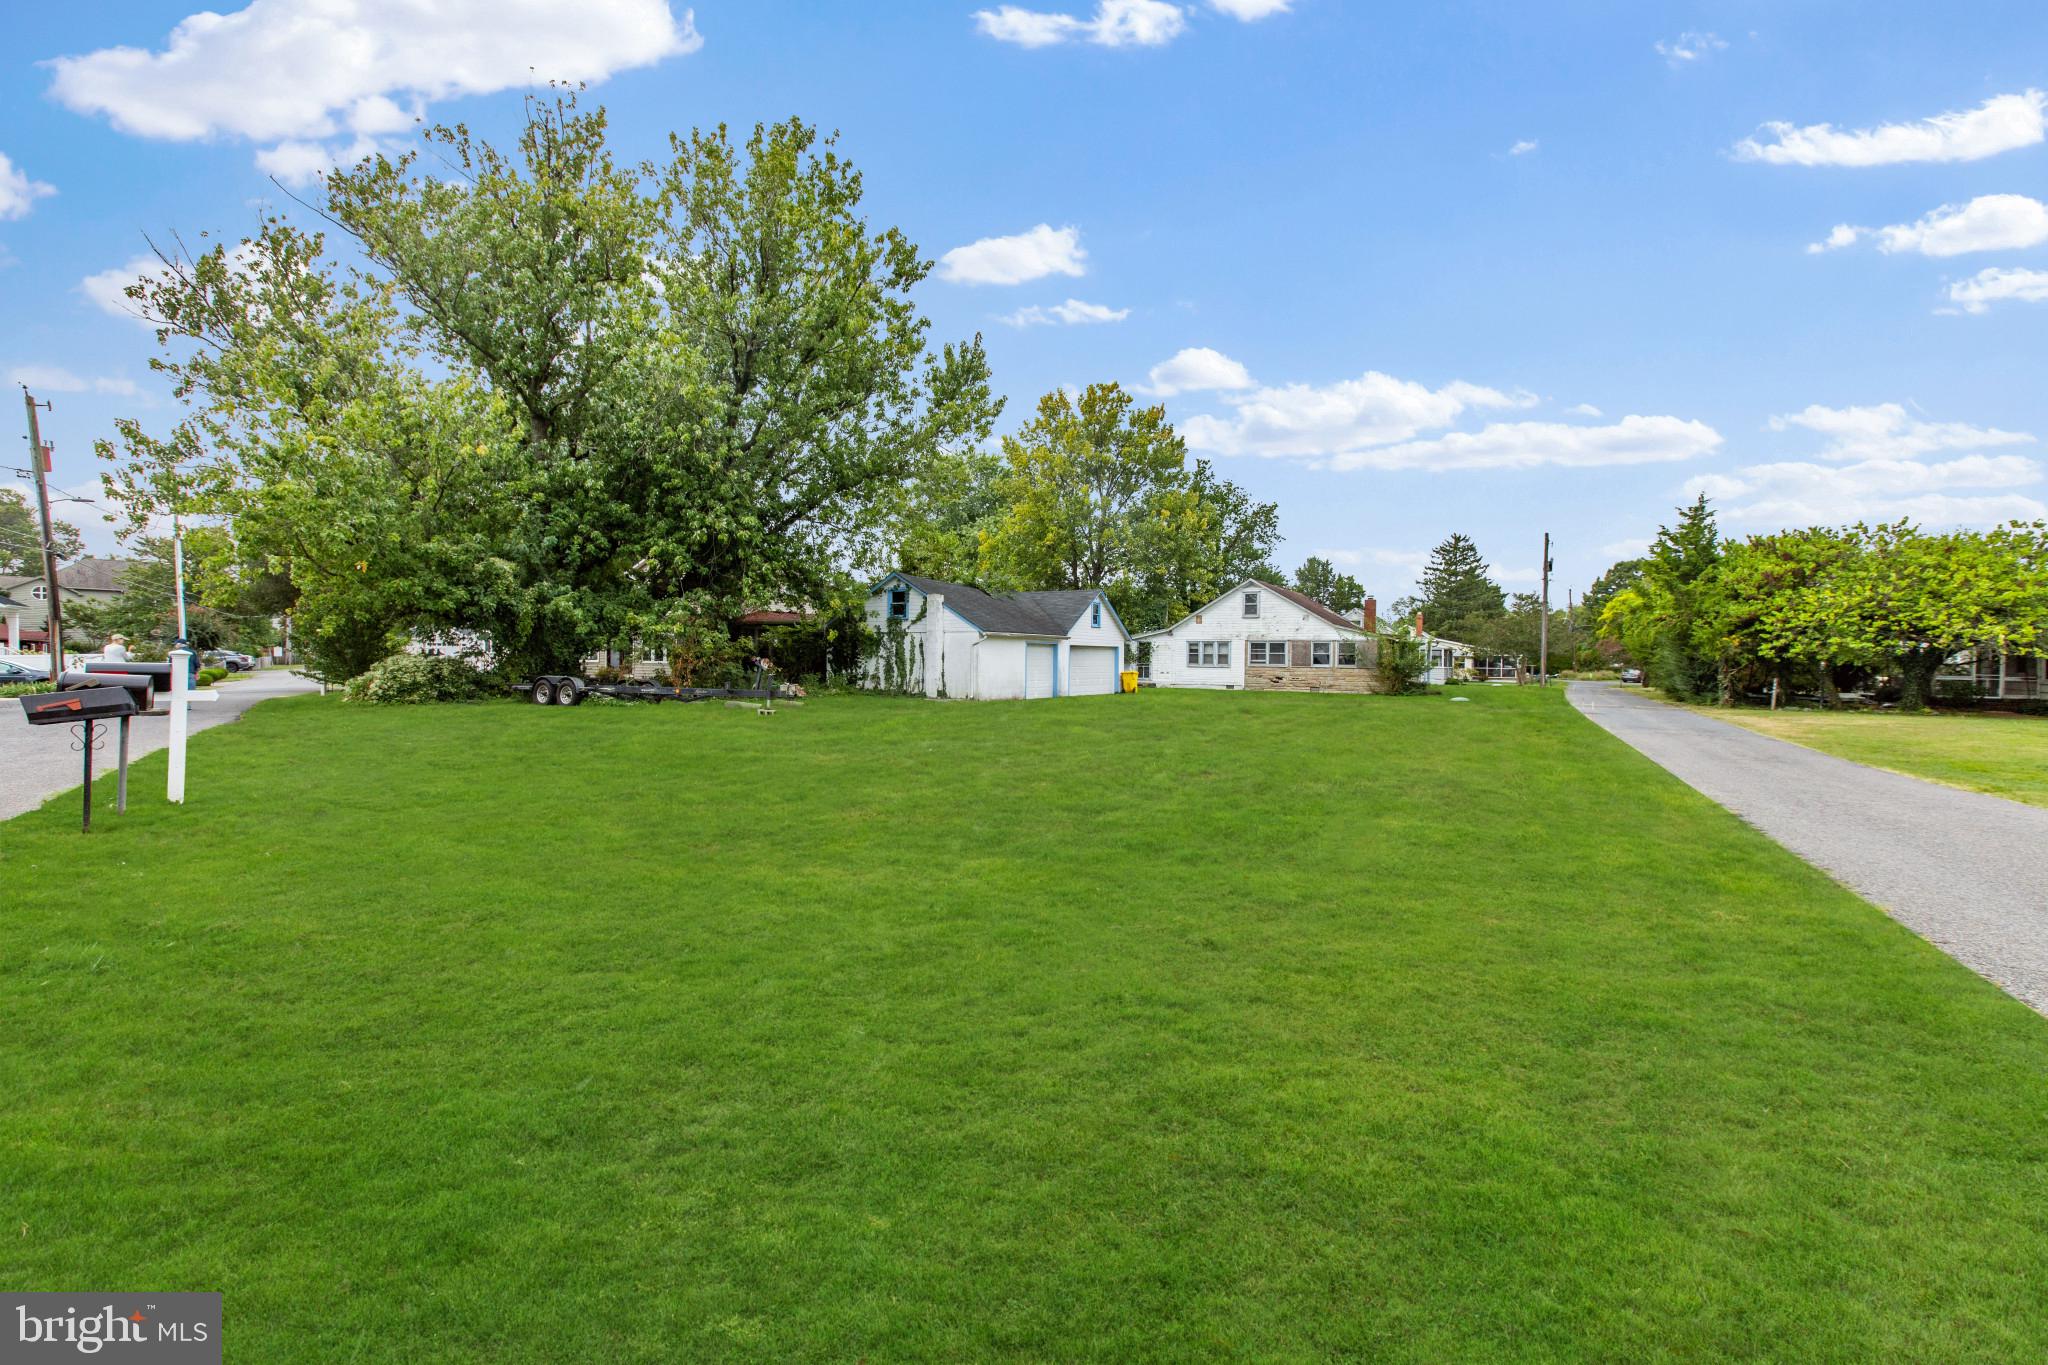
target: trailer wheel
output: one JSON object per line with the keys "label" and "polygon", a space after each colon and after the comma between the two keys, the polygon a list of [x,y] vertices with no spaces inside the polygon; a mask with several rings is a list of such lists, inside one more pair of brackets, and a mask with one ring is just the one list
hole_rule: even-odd
{"label": "trailer wheel", "polygon": [[555,699],[555,689],[553,684],[548,678],[538,678],[532,684],[530,694],[532,702],[539,705],[550,705]]}
{"label": "trailer wheel", "polygon": [[557,683],[555,700],[558,705],[571,706],[578,704],[581,699],[581,690],[573,679],[564,678]]}

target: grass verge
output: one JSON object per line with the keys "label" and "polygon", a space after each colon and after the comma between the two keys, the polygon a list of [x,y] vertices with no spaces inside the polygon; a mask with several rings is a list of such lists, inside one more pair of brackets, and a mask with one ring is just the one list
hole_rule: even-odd
{"label": "grass verge", "polygon": [[1002,705],[829,698],[767,718],[723,706],[359,708],[312,696],[269,703],[194,740],[187,808],[145,798],[83,838],[65,799],[0,827],[6,932],[0,943],[2,1282],[24,1288],[221,1288],[231,1357],[248,1360],[1106,1359],[2032,1359],[2048,1350],[2048,1024],[1535,689],[1463,689],[1471,700],[1179,693]]}

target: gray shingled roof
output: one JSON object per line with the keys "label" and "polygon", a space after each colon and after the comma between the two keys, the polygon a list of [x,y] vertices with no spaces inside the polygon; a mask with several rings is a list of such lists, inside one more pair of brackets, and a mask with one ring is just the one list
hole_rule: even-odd
{"label": "gray shingled roof", "polygon": [[0,592],[0,609],[13,609],[26,610],[25,604],[16,601],[3,592]]}
{"label": "gray shingled roof", "polygon": [[947,605],[980,630],[990,634],[1064,636],[1098,594],[1089,590],[1057,590],[992,594],[974,586],[904,574],[895,574],[926,595],[942,594]]}
{"label": "gray shingled roof", "polygon": [[[85,557],[59,566],[58,581],[60,589],[109,593],[121,592],[121,576],[137,561],[111,557]],[[13,575],[0,580],[0,590],[7,590],[42,581],[42,574]]]}

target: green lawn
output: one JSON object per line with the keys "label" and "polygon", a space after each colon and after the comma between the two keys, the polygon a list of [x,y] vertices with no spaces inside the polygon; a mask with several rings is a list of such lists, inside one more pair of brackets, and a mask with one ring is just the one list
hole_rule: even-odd
{"label": "green lawn", "polygon": [[1760,710],[1745,708],[1713,708],[1715,717],[1853,761],[2040,806],[2048,806],[2048,718],[1988,715],[1918,715],[1891,713]]}
{"label": "green lawn", "polygon": [[1,827],[0,1282],[12,1287],[224,1289],[228,1359],[259,1362],[975,1359],[2041,1360],[2048,1333],[2048,1024],[1532,687],[1409,699],[1174,693],[1013,705],[828,699],[766,719],[729,707],[360,709],[315,696],[272,703],[195,739],[187,809],[162,805],[160,757],[141,763],[136,808],[83,839],[66,800]]}

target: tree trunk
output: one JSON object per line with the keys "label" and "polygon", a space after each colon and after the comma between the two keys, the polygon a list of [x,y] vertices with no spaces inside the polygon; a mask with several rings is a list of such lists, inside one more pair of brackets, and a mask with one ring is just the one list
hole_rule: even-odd
{"label": "tree trunk", "polygon": [[1825,707],[1832,710],[1841,709],[1841,700],[1839,691],[1834,682],[1831,661],[1821,660],[1819,664],[1819,683]]}
{"label": "tree trunk", "polygon": [[1917,711],[1928,709],[1933,695],[1935,677],[1945,656],[1938,650],[1916,649],[1906,654],[1901,661],[1901,709]]}

